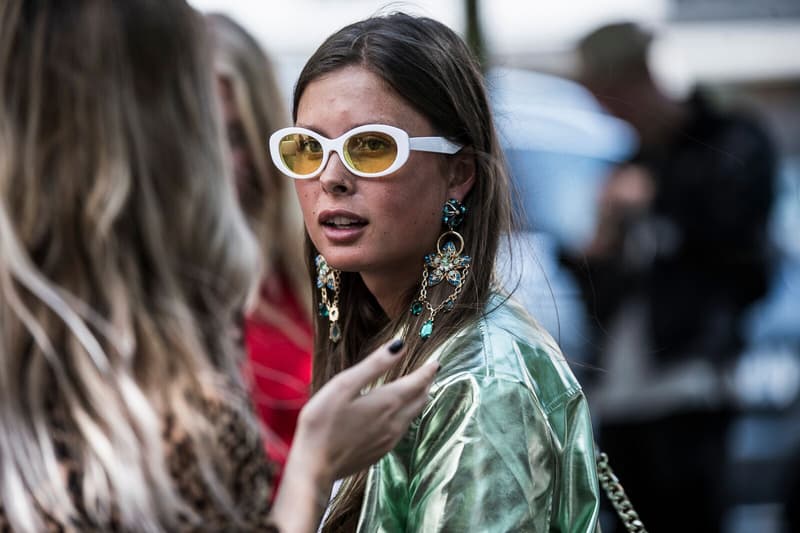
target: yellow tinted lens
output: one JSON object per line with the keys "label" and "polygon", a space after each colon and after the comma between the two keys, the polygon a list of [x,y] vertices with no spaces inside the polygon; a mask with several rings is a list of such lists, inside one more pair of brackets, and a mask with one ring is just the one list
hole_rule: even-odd
{"label": "yellow tinted lens", "polygon": [[365,132],[354,135],[347,140],[345,147],[345,156],[349,164],[357,170],[366,173],[376,173],[384,171],[392,165],[397,157],[397,145],[393,138],[385,133],[371,132]]}
{"label": "yellow tinted lens", "polygon": [[323,150],[321,144],[314,137],[303,134],[295,133],[284,136],[279,143],[279,151],[281,159],[290,170],[298,174],[305,175],[315,172],[319,167],[323,158]]}

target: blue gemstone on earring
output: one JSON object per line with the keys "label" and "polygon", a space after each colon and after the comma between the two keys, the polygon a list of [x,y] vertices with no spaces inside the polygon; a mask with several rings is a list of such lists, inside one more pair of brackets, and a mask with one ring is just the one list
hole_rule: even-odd
{"label": "blue gemstone on earring", "polygon": [[424,308],[422,303],[418,301],[417,301],[412,304],[412,305],[410,310],[412,315],[417,316],[419,316],[422,312]]}
{"label": "blue gemstone on earring", "polygon": [[430,286],[434,286],[441,282],[444,277],[444,274],[441,269],[435,269],[430,275],[428,279],[428,283]]}
{"label": "blue gemstone on earring", "polygon": [[331,324],[329,332],[329,339],[334,343],[338,342],[341,338],[341,331],[337,322]]}
{"label": "blue gemstone on earring", "polygon": [[458,286],[462,281],[462,277],[461,273],[455,270],[452,270],[447,273],[447,279],[450,284],[454,286]]}
{"label": "blue gemstone on earring", "polygon": [[467,210],[465,206],[459,201],[455,199],[449,199],[444,205],[442,210],[443,216],[443,222],[452,230],[463,222],[464,216]]}
{"label": "blue gemstone on earring", "polygon": [[427,320],[423,325],[420,330],[420,336],[422,339],[426,339],[430,337],[432,333],[433,329],[433,320]]}
{"label": "blue gemstone on earring", "polygon": [[322,303],[320,303],[318,308],[319,314],[321,317],[326,318],[328,317],[329,313],[328,307]]}

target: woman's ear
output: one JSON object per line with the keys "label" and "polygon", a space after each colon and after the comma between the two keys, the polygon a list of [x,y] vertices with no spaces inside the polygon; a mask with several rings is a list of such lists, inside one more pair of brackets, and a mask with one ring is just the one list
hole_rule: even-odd
{"label": "woman's ear", "polygon": [[474,184],[476,176],[476,166],[473,154],[455,154],[452,159],[449,166],[448,185],[448,197],[462,201],[471,190]]}

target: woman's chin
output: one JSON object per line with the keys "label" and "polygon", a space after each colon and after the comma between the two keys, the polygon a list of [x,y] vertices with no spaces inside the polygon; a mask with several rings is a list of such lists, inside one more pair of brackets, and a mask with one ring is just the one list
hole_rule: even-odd
{"label": "woman's chin", "polygon": [[326,247],[325,251],[320,252],[325,258],[329,266],[338,270],[345,272],[361,272],[364,268],[368,267],[368,263],[364,261],[364,253],[362,248],[346,247],[349,249],[343,249],[339,246]]}

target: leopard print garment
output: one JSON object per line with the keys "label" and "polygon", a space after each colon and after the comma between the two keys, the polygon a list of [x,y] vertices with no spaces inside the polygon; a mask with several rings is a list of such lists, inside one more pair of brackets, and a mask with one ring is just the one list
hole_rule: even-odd
{"label": "leopard print garment", "polygon": [[[220,457],[230,458],[230,463],[220,470],[229,473],[228,477],[220,479],[233,498],[243,522],[235,525],[215,501],[204,484],[189,440],[174,425],[171,416],[166,419],[164,437],[168,449],[168,466],[179,493],[201,519],[199,523],[179,516],[179,526],[170,530],[181,533],[222,532],[242,533],[254,531],[278,532],[268,519],[274,471],[267,463],[262,442],[258,435],[253,435],[238,413],[209,402],[204,402],[211,422],[218,428],[217,444],[223,452]],[[60,523],[47,516],[45,533],[110,532],[126,532],[113,517],[107,523],[99,524],[89,519],[83,509],[76,505],[78,516],[71,517],[67,523]],[[69,490],[78,503],[81,487],[81,471],[70,451],[70,436],[56,424],[54,435],[57,453],[66,473]],[[0,504],[0,533],[13,533],[3,509]]]}

